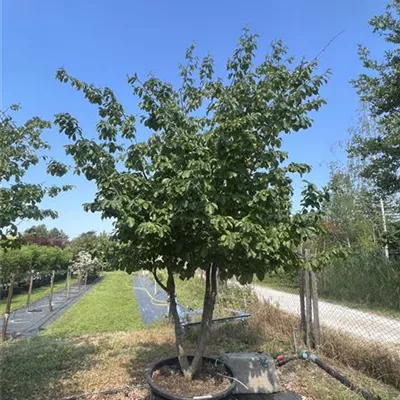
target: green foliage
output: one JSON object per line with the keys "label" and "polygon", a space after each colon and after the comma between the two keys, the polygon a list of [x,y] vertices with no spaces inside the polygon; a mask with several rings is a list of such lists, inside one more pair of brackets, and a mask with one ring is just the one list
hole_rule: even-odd
{"label": "green foliage", "polygon": [[[219,78],[214,77],[214,63],[210,55],[201,60],[194,53],[194,45],[187,50],[185,66],[179,67],[183,84],[178,88],[153,76],[142,83],[136,74],[127,80],[138,100],[141,113],[138,119],[127,113],[109,88],[100,89],[70,76],[61,68],[56,77],[82,92],[89,102],[97,106],[100,118],[96,127],[98,136],[95,141],[85,138],[77,120],[68,113],[56,115],[55,122],[72,141],[66,150],[75,160],[75,171],[96,183],[98,191],[93,202],[86,205],[85,209],[115,219],[116,235],[120,242],[118,259],[130,269],[162,267],[167,264],[183,279],[192,278],[198,267],[206,269],[213,263],[218,266],[222,280],[236,275],[242,283],[251,281],[255,272],[259,277],[278,267],[295,267],[302,264],[295,249],[301,242],[318,233],[321,216],[320,205],[325,196],[311,184],[307,184],[300,214],[292,215],[292,173],[303,174],[311,169],[306,164],[287,163],[288,154],[281,150],[282,134],[309,128],[312,122],[309,112],[318,110],[325,102],[317,94],[329,74],[316,75],[317,62],[302,61],[296,64],[280,41],[273,44],[271,50],[260,64],[255,63],[257,44],[256,36],[245,31],[226,67],[226,76]],[[135,133],[138,123],[152,131],[149,139],[140,143],[136,142]]]}
{"label": "green foliage", "polygon": [[400,312],[400,263],[397,261],[390,261],[385,258],[381,251],[377,252],[368,252],[364,251],[355,253],[343,260],[337,260],[333,259],[329,265],[319,274],[319,293],[323,298],[330,299],[337,301],[346,301],[373,308],[379,307]]}
{"label": "green foliage", "polygon": [[[16,221],[24,219],[40,220],[47,217],[55,218],[58,214],[52,210],[40,208],[40,203],[46,195],[56,196],[60,191],[69,190],[71,186],[53,187],[46,187],[42,185],[24,182],[24,178],[28,169],[45,159],[45,153],[50,150],[49,146],[41,137],[43,130],[50,128],[50,123],[37,117],[30,119],[21,126],[17,126],[11,117],[0,111],[0,243],[4,248],[16,243],[9,236],[16,236],[17,232]],[[60,176],[65,172],[65,166],[53,163],[52,172]],[[12,110],[19,109],[15,105]]]}
{"label": "green foliage", "polygon": [[19,248],[9,249],[6,251],[0,251],[0,273],[3,280],[8,280],[11,273],[13,273],[18,277],[22,278],[26,277],[31,270],[33,270],[38,273],[49,274],[52,270],[61,271],[66,271],[72,259],[72,253],[67,250],[63,250],[58,248],[34,245],[24,245]]}
{"label": "green foliage", "polygon": [[352,146],[351,153],[361,157],[364,162],[362,176],[370,180],[384,195],[391,195],[398,192],[400,188],[400,181],[398,172],[400,167],[400,136],[399,132],[400,120],[399,108],[400,104],[400,65],[399,61],[400,51],[399,45],[400,41],[399,28],[400,2],[396,0],[391,0],[384,14],[373,17],[369,22],[374,32],[382,36],[388,44],[388,48],[385,52],[381,61],[373,60],[368,49],[363,46],[359,46],[359,55],[364,66],[370,73],[362,73],[353,83],[357,90],[362,101],[368,104],[372,117],[377,119],[377,132],[372,136],[358,136]]}
{"label": "green foliage", "polygon": [[112,261],[112,257],[110,257],[110,249],[112,248],[113,244],[110,237],[111,236],[104,232],[98,234],[94,231],[88,231],[71,240],[67,248],[74,254],[74,257],[77,257],[80,252],[85,252],[98,259],[99,263],[103,264],[102,268],[106,267],[107,261]]}
{"label": "green foliage", "polygon": [[370,249],[379,247],[379,242],[383,235],[382,228],[382,220],[375,196],[364,186],[357,186],[356,181],[357,177],[349,170],[332,167],[329,185],[331,195],[330,201],[325,204],[325,210],[326,216],[325,227],[327,231],[327,235],[324,239],[326,247],[330,248],[334,246],[346,246],[358,249]]}

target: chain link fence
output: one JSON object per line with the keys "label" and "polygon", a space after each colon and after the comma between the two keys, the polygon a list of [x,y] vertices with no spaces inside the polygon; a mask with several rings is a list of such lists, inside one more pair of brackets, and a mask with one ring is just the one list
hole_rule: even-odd
{"label": "chain link fence", "polygon": [[[400,388],[400,262],[388,260],[370,253],[335,262],[325,270],[316,274],[318,290],[317,308],[319,319],[319,342],[316,350],[329,357],[334,358],[373,377]],[[297,321],[290,328],[296,327],[298,342],[305,342],[304,309],[302,318],[300,278],[296,275],[266,278],[263,282],[252,283],[252,288],[259,299],[265,301],[280,310],[283,321]],[[314,313],[310,319],[310,323],[315,324]],[[309,299],[310,308],[314,312],[314,306]]]}

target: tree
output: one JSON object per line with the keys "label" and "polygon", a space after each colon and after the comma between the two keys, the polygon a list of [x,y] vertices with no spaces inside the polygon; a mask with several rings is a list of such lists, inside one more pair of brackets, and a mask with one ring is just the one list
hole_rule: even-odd
{"label": "tree", "polygon": [[[40,203],[46,195],[54,197],[61,191],[68,190],[72,187],[67,185],[59,187],[55,186],[46,187],[41,184],[36,184],[24,182],[24,178],[28,169],[46,158],[46,152],[50,150],[49,146],[41,137],[43,130],[50,128],[50,123],[37,117],[30,119],[21,126],[17,126],[10,116],[0,110],[0,245],[7,246],[13,244],[18,231],[18,222],[25,219],[41,220],[46,217],[56,218],[57,214],[54,210],[40,208]],[[66,172],[66,166],[52,159],[47,164],[47,172],[60,177]],[[17,110],[18,106],[12,106],[11,110]]]}
{"label": "tree", "polygon": [[[281,150],[282,134],[309,128],[313,122],[308,113],[317,110],[325,103],[318,95],[319,89],[327,79],[327,74],[316,75],[317,61],[295,63],[281,42],[273,43],[271,51],[260,64],[255,66],[256,36],[245,31],[226,66],[227,74],[222,78],[214,78],[214,61],[209,55],[201,60],[194,55],[194,45],[187,50],[185,66],[180,66],[181,86],[176,89],[172,85],[153,76],[142,82],[136,74],[127,79],[139,101],[140,119],[126,112],[110,88],[100,89],[70,76],[62,68],[56,75],[61,82],[68,82],[98,108],[100,118],[96,127],[98,135],[96,141],[85,138],[77,120],[68,113],[56,114],[55,123],[72,141],[65,151],[74,158],[76,172],[83,174],[98,186],[94,201],[85,205],[85,209],[114,219],[120,259],[128,270],[144,268],[152,271],[157,282],[169,293],[174,324],[178,357],[185,378],[192,379],[200,368],[210,330],[217,291],[217,271],[222,281],[236,276],[242,284],[251,282],[255,273],[262,280],[264,274],[277,268],[294,268],[302,264],[297,251],[298,245],[321,229],[321,204],[326,196],[310,183],[306,184],[301,213],[292,214],[292,173],[304,174],[311,169],[307,164],[289,163],[287,152]],[[182,329],[176,307],[175,278],[188,279],[193,277],[198,267],[205,271],[205,294],[199,339],[193,362],[189,363],[182,341]],[[147,141],[137,142],[135,134],[137,124],[143,124],[152,133]],[[168,275],[166,284],[158,278],[157,268],[166,268]]]}
{"label": "tree", "polygon": [[24,231],[22,237],[22,241],[27,244],[35,244],[43,246],[50,246],[64,248],[68,243],[68,237],[63,231],[56,228],[49,229],[43,224],[37,226],[33,226]]}
{"label": "tree", "polygon": [[353,83],[362,101],[367,104],[372,118],[376,118],[377,128],[376,136],[358,136],[351,149],[352,153],[361,157],[365,163],[361,175],[371,181],[375,187],[379,189],[382,196],[389,196],[398,193],[400,188],[400,179],[399,175],[400,161],[400,52],[399,46],[400,42],[400,0],[391,0],[385,13],[374,17],[369,21],[374,33],[378,33],[389,45],[389,49],[385,51],[382,61],[373,60],[370,55],[370,51],[365,46],[359,46],[359,54],[363,65],[370,73],[362,73]]}
{"label": "tree", "polygon": [[106,254],[110,245],[110,237],[107,233],[103,232],[98,234],[94,231],[89,231],[81,234],[77,237],[71,240],[69,247],[75,256],[80,252],[86,252],[104,262],[106,257]]}
{"label": "tree", "polygon": [[330,201],[324,204],[324,210],[326,214],[326,220],[325,227],[329,232],[329,236],[325,238],[328,247],[346,245],[353,248],[362,248],[366,249],[377,247],[378,240],[382,237],[382,222],[376,197],[367,187],[357,183],[357,178],[351,169],[342,168],[332,165],[329,184],[330,194]]}
{"label": "tree", "polygon": [[85,251],[80,251],[75,257],[72,263],[70,268],[72,272],[77,273],[79,277],[79,286],[83,278],[86,286],[87,277],[91,274],[96,275],[98,270],[102,267],[101,263],[96,257],[92,257],[91,254]]}

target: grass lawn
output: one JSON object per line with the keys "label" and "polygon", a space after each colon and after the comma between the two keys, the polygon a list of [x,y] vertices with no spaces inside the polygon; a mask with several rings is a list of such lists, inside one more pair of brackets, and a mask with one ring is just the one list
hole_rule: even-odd
{"label": "grass lawn", "polygon": [[[38,288],[33,288],[31,296],[31,303],[32,303],[45,297],[50,294],[50,283],[49,285],[45,285]],[[27,292],[19,294],[12,297],[11,311],[14,311],[22,307],[25,307],[28,293]],[[65,289],[65,279],[54,283],[54,292],[55,292]],[[6,297],[0,301],[0,315],[4,315],[6,304]],[[78,279],[74,278],[71,280],[71,284],[75,283]]]}
{"label": "grass lawn", "polygon": [[103,280],[99,283],[91,290],[69,310],[49,327],[44,333],[45,335],[58,336],[75,336],[108,332],[131,331],[143,328],[141,316],[133,293],[131,276],[124,272],[115,272],[105,273]]}

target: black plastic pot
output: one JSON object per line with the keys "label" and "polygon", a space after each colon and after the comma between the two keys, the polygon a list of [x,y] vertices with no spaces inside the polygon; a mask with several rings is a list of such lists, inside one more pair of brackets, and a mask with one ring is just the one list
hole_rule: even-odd
{"label": "black plastic pot", "polygon": [[[208,396],[183,397],[172,394],[161,388],[154,382],[152,376],[154,371],[159,369],[164,366],[169,365],[178,365],[178,357],[171,357],[173,358],[168,358],[157,361],[150,365],[146,371],[146,378],[150,388],[151,392],[151,400],[197,400],[201,399],[214,400],[220,400],[229,399],[236,386],[236,382],[233,380],[228,388],[223,391]],[[228,375],[233,376],[232,370],[230,368],[226,363],[225,365]],[[216,362],[215,358],[208,357],[204,357],[203,360],[206,361]],[[190,362],[193,360],[193,356],[187,356]]]}

